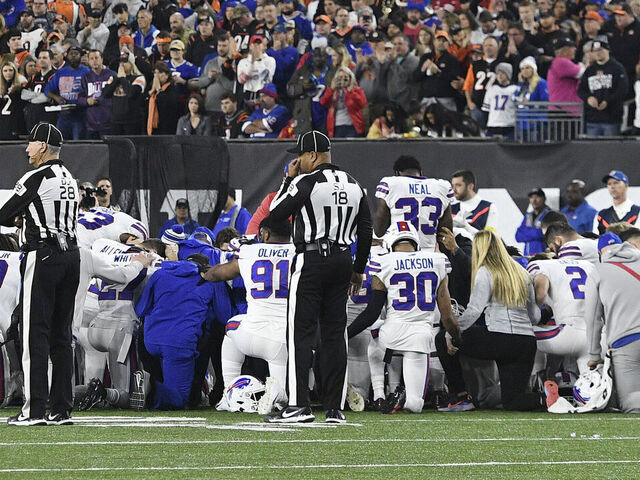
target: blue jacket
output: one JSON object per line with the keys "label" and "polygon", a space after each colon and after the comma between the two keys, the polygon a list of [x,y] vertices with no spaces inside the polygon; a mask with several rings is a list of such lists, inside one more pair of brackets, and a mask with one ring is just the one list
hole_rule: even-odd
{"label": "blue jacket", "polygon": [[[528,115],[520,112],[517,128],[523,130],[532,129],[536,127],[540,130],[540,124],[547,120],[547,115],[531,114]],[[548,83],[545,79],[540,78],[539,82],[533,92],[525,94],[525,99],[532,102],[549,101]],[[521,94],[523,88],[527,88],[529,87],[522,82],[518,83],[518,89],[514,94],[514,98],[518,98]]]}
{"label": "blue jacket", "polygon": [[533,212],[529,212],[525,215],[521,224],[518,228],[515,235],[516,241],[525,243],[524,255],[534,255],[545,251],[546,247],[541,228],[541,222],[544,217],[551,210],[547,205],[545,208],[536,218]]}
{"label": "blue jacket", "polygon": [[[246,313],[246,301],[239,302],[245,298],[244,284],[241,279],[235,279],[232,284],[231,288],[224,282],[213,283],[215,292],[214,309],[216,320],[225,325],[230,318],[238,314]],[[179,243],[178,259],[182,260],[186,259],[190,254],[198,253],[206,255],[209,259],[210,265],[217,265],[221,263],[223,255],[231,255],[196,239],[193,236]],[[209,236],[213,236],[212,231],[205,227],[199,227],[195,232],[208,232]]]}
{"label": "blue jacket", "polygon": [[265,53],[276,60],[276,68],[273,79],[273,83],[276,85],[278,92],[285,92],[287,84],[295,71],[299,58],[299,54],[296,48],[289,46],[279,50],[270,49]]}
{"label": "blue jacket", "polygon": [[[231,226],[235,228],[239,233],[244,234],[252,217],[251,213],[247,209],[243,208],[236,204],[229,212],[221,212],[213,231],[213,237],[214,241],[220,231],[224,228]],[[234,214],[239,209],[234,225],[229,225]]]}
{"label": "blue jacket", "polygon": [[359,45],[355,45],[350,39],[345,45],[351,56],[354,62],[357,62],[356,51],[357,49],[361,49],[362,55],[373,55],[373,51],[369,43],[366,41]]}
{"label": "blue jacket", "polygon": [[193,263],[188,261],[179,261],[175,262],[165,261],[160,270],[156,271],[149,280],[135,309],[138,316],[144,317],[144,335],[146,343],[152,344],[186,348],[195,350],[198,340],[202,335],[205,323],[211,318],[215,291],[214,283],[203,282],[197,266]]}
{"label": "blue jacket", "polygon": [[575,229],[580,234],[593,231],[594,218],[597,213],[596,209],[593,207],[585,200],[574,210],[570,210],[569,204],[562,208],[561,212],[565,214],[571,227]]}
{"label": "blue jacket", "polygon": [[[313,32],[312,27],[310,21],[306,19],[304,15],[296,15],[293,19],[300,32],[302,38],[306,40],[311,41],[313,37]],[[285,24],[287,20],[286,20],[283,15],[278,16],[278,21]]]}
{"label": "blue jacket", "polygon": [[152,47],[155,41],[155,37],[159,32],[157,28],[153,25],[151,25],[149,30],[145,36],[140,29],[133,35],[134,43],[138,46],[146,49]]}
{"label": "blue jacket", "polygon": [[3,17],[7,28],[12,27],[18,22],[20,13],[26,9],[26,4],[24,0],[7,0],[0,3],[0,13]]}

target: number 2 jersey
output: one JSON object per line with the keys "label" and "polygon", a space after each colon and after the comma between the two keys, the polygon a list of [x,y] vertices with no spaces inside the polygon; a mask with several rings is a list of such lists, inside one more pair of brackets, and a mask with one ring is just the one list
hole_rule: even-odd
{"label": "number 2 jersey", "polygon": [[[295,254],[295,246],[291,243],[259,243],[242,245],[238,253],[238,261],[240,272],[246,288],[247,311],[244,323],[250,323],[252,331],[259,330],[261,335],[280,342],[284,342],[286,338],[287,304],[291,260]],[[233,329],[233,318],[227,325],[227,329]]]}
{"label": "number 2 jersey", "polygon": [[94,242],[99,239],[106,239],[118,242],[122,233],[128,233],[144,240],[149,239],[149,230],[145,224],[123,212],[114,211],[104,207],[94,207],[87,211],[80,212],[78,216],[77,227],[78,242],[80,246],[87,248],[91,248]]}
{"label": "number 2 jersey", "polygon": [[454,194],[450,182],[445,180],[414,176],[393,176],[382,178],[377,187],[375,196],[384,200],[390,211],[391,223],[402,221],[409,221],[417,228],[420,238],[420,248],[434,252],[436,245],[436,234],[439,220],[454,199]]}
{"label": "number 2 jersey", "polygon": [[446,256],[442,253],[423,251],[412,252],[393,252],[378,256],[377,260],[380,266],[380,271],[372,274],[379,278],[387,289],[386,314],[385,324],[396,323],[418,323],[427,324],[431,326],[437,322],[439,318],[436,302],[436,293],[440,284],[451,270],[451,266]]}
{"label": "number 2 jersey", "polygon": [[542,274],[549,279],[548,301],[544,300],[552,309],[557,323],[575,326],[582,329],[586,328],[584,319],[585,313],[585,285],[588,277],[595,268],[594,264],[588,261],[569,259],[561,259],[557,260],[546,260],[534,261],[528,264],[527,269],[532,277]]}

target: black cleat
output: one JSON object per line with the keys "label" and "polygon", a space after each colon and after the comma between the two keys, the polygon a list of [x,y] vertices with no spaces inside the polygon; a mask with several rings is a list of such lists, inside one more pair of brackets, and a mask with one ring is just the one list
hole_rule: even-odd
{"label": "black cleat", "polygon": [[17,414],[8,418],[6,423],[11,426],[44,426],[48,425],[47,421],[41,417],[25,417],[21,412]]}
{"label": "black cleat", "polygon": [[45,416],[45,420],[47,425],[72,425],[73,423],[71,416],[67,411],[63,413],[58,413],[56,414],[50,413]]}
{"label": "black cleat", "polygon": [[392,414],[397,412],[402,409],[405,403],[406,399],[406,393],[404,387],[398,386],[394,392],[388,394],[386,398],[382,403],[380,409],[381,413],[386,414]]}
{"label": "black cleat", "polygon": [[347,423],[346,419],[343,413],[338,409],[331,409],[326,412],[325,423],[332,423],[343,424]]}
{"label": "black cleat", "polygon": [[384,399],[382,398],[378,398],[368,403],[367,408],[368,411],[380,411],[382,405],[384,401]]}
{"label": "black cleat", "polygon": [[308,423],[313,422],[315,418],[310,407],[288,407],[281,411],[264,417],[264,421],[268,423]]}
{"label": "black cleat", "polygon": [[97,378],[92,378],[88,386],[87,392],[78,407],[78,411],[87,411],[97,404],[101,402],[106,400],[107,393],[105,388],[102,382]]}

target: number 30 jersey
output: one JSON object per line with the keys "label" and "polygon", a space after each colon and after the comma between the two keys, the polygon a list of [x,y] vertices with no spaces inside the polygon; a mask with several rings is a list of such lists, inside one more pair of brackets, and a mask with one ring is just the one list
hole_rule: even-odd
{"label": "number 30 jersey", "polygon": [[145,241],[149,236],[149,231],[145,224],[123,212],[114,211],[104,207],[94,207],[87,211],[81,212],[78,216],[77,229],[78,241],[79,245],[86,248],[91,248],[94,242],[99,239],[106,239],[119,242],[120,235],[123,233],[129,233]]}
{"label": "number 30 jersey", "polygon": [[250,321],[253,329],[263,329],[266,336],[280,340],[286,338],[287,300],[289,287],[290,265],[296,250],[292,243],[259,243],[255,244],[242,245],[238,253],[238,261],[240,272],[246,288],[247,312],[247,317]]}
{"label": "number 30 jersey", "polygon": [[571,325],[581,328],[586,328],[584,319],[585,285],[588,277],[593,271],[595,267],[591,262],[583,260],[561,259],[557,260],[540,260],[529,263],[527,269],[533,278],[541,274],[547,277],[549,281],[548,300],[544,300],[552,309],[557,323]]}
{"label": "number 30 jersey", "polygon": [[380,272],[372,274],[378,277],[387,289],[386,323],[399,322],[418,322],[432,325],[438,321],[439,317],[436,307],[436,293],[439,286],[452,269],[445,254],[423,250],[414,252],[393,252],[378,256],[377,260],[380,265]]}
{"label": "number 30 jersey", "polygon": [[401,221],[411,222],[417,228],[420,238],[420,247],[434,252],[436,245],[436,234],[439,220],[444,212],[454,199],[454,195],[450,182],[445,180],[414,176],[393,176],[382,178],[376,189],[375,196],[384,200],[390,210],[391,218],[391,224]]}

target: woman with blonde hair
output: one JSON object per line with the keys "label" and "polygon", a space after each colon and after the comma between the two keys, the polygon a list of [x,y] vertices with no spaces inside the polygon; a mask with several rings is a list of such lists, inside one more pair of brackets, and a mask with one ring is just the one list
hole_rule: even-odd
{"label": "woman with blonde hair", "polygon": [[24,133],[24,117],[21,100],[21,93],[22,85],[26,84],[26,80],[19,72],[16,64],[11,61],[5,61],[0,64],[0,111],[3,113],[0,116],[0,140],[9,140],[16,139],[19,134]]}
{"label": "woman with blonde hair", "polygon": [[[472,286],[470,299],[465,311],[458,319],[462,335],[462,344],[455,346],[448,335],[441,333],[435,339],[440,360],[447,375],[451,397],[449,405],[439,411],[463,411],[475,408],[467,391],[457,355],[458,351],[471,358],[495,361],[499,371],[502,405],[505,410],[535,410],[543,407],[544,399],[539,395],[526,391],[536,352],[536,341],[532,326],[540,320],[540,311],[536,304],[533,284],[525,269],[510,257],[500,238],[493,232],[485,230],[478,233],[473,241],[471,278]],[[474,325],[484,312],[484,326]]]}
{"label": "woman with blonde hair", "polygon": [[337,45],[333,50],[331,56],[333,64],[336,69],[343,67],[347,68],[352,71],[354,70],[356,65],[352,58],[347,49],[344,45]]}
{"label": "woman with blonde hair", "polygon": [[363,110],[367,104],[366,96],[362,88],[358,86],[354,73],[348,68],[341,65],[337,70],[329,88],[327,88],[320,99],[320,103],[327,109],[327,131],[330,138],[344,138],[363,137],[366,127],[363,114]]}

